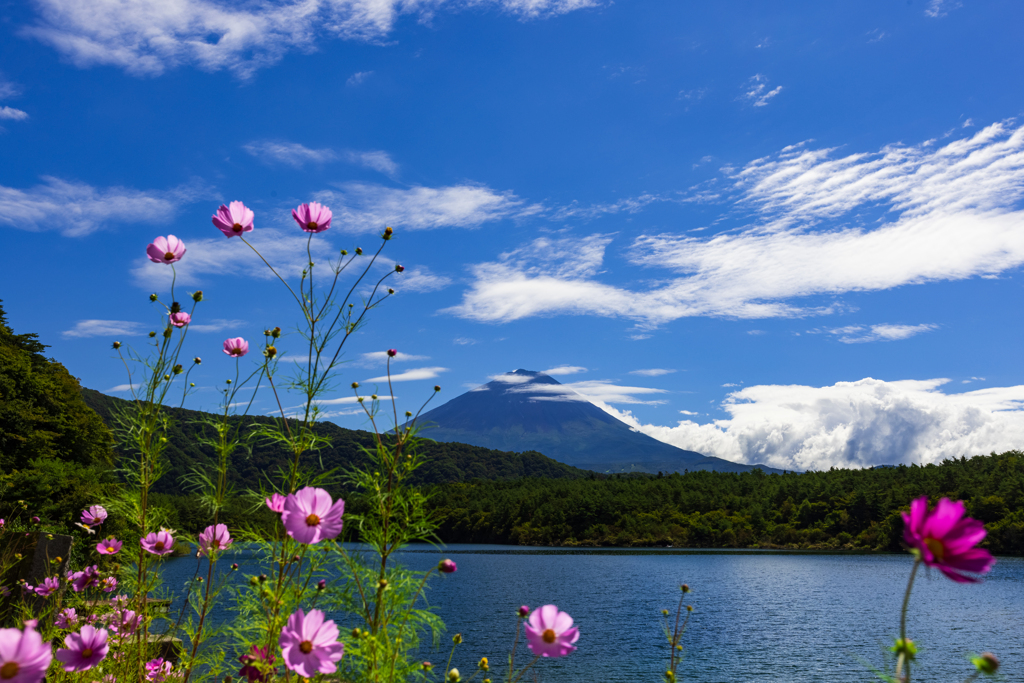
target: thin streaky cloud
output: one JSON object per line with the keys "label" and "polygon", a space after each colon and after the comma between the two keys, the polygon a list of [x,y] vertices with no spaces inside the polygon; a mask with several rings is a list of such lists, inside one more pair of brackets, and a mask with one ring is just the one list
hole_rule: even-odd
{"label": "thin streaky cloud", "polygon": [[[384,363],[388,361],[389,356],[387,351],[375,351],[361,354],[360,358],[363,362],[370,363]],[[420,355],[410,354],[398,351],[396,355],[390,358],[392,362],[403,362],[423,360],[429,359],[429,357]]]}
{"label": "thin streaky cloud", "polygon": [[310,148],[300,143],[278,140],[258,140],[242,145],[243,149],[252,156],[267,163],[280,163],[296,168],[300,168],[312,165],[320,165],[336,161],[342,161],[374,170],[388,176],[395,176],[400,168],[387,152],[379,150],[360,151],[350,150],[336,150],[329,148]]}
{"label": "thin streaky cloud", "polygon": [[7,106],[2,106],[0,109],[0,120],[8,120],[19,121],[28,119],[29,115],[25,111]]}
{"label": "thin streaky cloud", "polygon": [[650,369],[643,369],[630,371],[629,374],[651,377],[661,376],[677,372],[675,369],[652,368]]}
{"label": "thin streaky cloud", "polygon": [[108,393],[129,392],[134,390],[137,386],[130,384],[120,384],[105,390],[104,393]]}
{"label": "thin streaky cloud", "polygon": [[761,74],[757,74],[748,80],[744,87],[746,91],[742,98],[749,102],[755,107],[761,107],[765,106],[783,90],[782,86],[778,86],[773,89],[769,89],[769,81],[767,77]]}
{"label": "thin streaky cloud", "polygon": [[838,341],[848,344],[864,343],[880,341],[894,341],[907,339],[916,335],[938,329],[937,325],[931,324],[905,325],[901,324],[879,324],[869,326],[855,325],[823,330],[809,330],[808,333],[817,333],[824,332],[838,337]]}
{"label": "thin streaky cloud", "polygon": [[606,380],[585,381],[557,384],[520,384],[509,389],[512,393],[522,393],[534,400],[561,401],[583,401],[598,404],[609,404],[618,403],[656,405],[666,403],[660,399],[644,399],[638,397],[668,393],[667,390],[644,387],[625,386]]}
{"label": "thin streaky cloud", "polygon": [[22,92],[21,88],[16,83],[7,80],[0,74],[0,100],[3,100],[20,96]]}
{"label": "thin streaky cloud", "polygon": [[406,371],[402,373],[390,375],[390,379],[387,375],[371,378],[363,381],[369,383],[380,383],[393,382],[410,381],[432,379],[444,372],[448,371],[448,368],[440,367],[425,367]]}
{"label": "thin streaky cloud", "polygon": [[230,319],[212,319],[207,322],[206,321],[190,323],[189,327],[189,331],[200,333],[210,333],[236,329],[247,324],[246,320]]}
{"label": "thin streaky cloud", "polygon": [[351,87],[359,85],[372,75],[374,71],[369,71],[357,72],[351,75],[346,81],[346,85]]}
{"label": "thin streaky cloud", "polygon": [[553,376],[559,376],[583,373],[588,372],[587,368],[580,366],[574,366],[562,365],[542,371],[545,374]]}
{"label": "thin streaky cloud", "polygon": [[88,338],[105,336],[109,337],[124,336],[133,336],[142,334],[146,331],[146,327],[143,323],[130,321],[89,319],[78,321],[72,328],[61,333],[64,338]]}

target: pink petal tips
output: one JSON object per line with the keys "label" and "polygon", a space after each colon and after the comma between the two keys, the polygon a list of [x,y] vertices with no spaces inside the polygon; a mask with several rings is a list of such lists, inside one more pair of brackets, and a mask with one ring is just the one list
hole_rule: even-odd
{"label": "pink petal tips", "polygon": [[157,237],[147,248],[147,254],[151,261],[159,263],[171,264],[181,260],[186,251],[184,243],[173,235],[169,235],[166,237]]}
{"label": "pink petal tips", "polygon": [[253,231],[254,212],[248,208],[240,201],[234,201],[228,206],[221,205],[212,218],[213,224],[227,237],[240,236],[245,232]]}
{"label": "pink petal tips", "polygon": [[324,620],[324,613],[316,609],[310,610],[307,616],[300,608],[289,617],[287,625],[282,631],[279,642],[286,667],[304,678],[311,678],[319,673],[334,673],[337,669],[336,662],[341,660],[344,652],[344,645],[338,641],[339,631],[334,621]]}
{"label": "pink petal tips", "polygon": [[108,515],[107,511],[101,505],[93,505],[82,512],[81,519],[83,524],[90,527],[97,526],[103,523],[106,519]]}
{"label": "pink petal tips", "polygon": [[306,487],[288,496],[285,500],[281,518],[288,535],[301,543],[314,544],[322,540],[335,538],[341,532],[344,500],[334,502],[328,492],[320,488]]}
{"label": "pink petal tips", "polygon": [[528,646],[535,655],[545,657],[560,657],[572,653],[576,648],[573,644],[577,641],[579,636],[577,628],[573,627],[573,619],[566,612],[560,612],[555,605],[545,605],[533,611],[528,620],[524,625]]}
{"label": "pink petal tips", "polygon": [[72,633],[67,635],[64,642],[65,648],[58,649],[55,655],[58,660],[64,663],[64,670],[69,672],[78,671],[85,671],[92,668],[106,657],[109,649],[107,641],[108,633],[106,629],[86,625],[81,628],[81,633]]}
{"label": "pink petal tips", "polygon": [[332,217],[332,213],[329,208],[316,202],[309,202],[311,203],[301,205],[292,211],[292,215],[294,219],[304,231],[311,233],[318,233],[329,229]]}
{"label": "pink petal tips", "polygon": [[180,328],[186,326],[191,322],[191,318],[190,314],[182,311],[169,314],[169,321],[172,326]]}
{"label": "pink petal tips", "polygon": [[230,536],[227,526],[223,524],[218,524],[209,526],[201,533],[199,539],[200,555],[207,555],[224,550],[232,544],[233,540]]}
{"label": "pink petal tips", "polygon": [[249,349],[248,341],[240,337],[225,340],[223,346],[224,353],[233,357],[241,357],[247,354]]}
{"label": "pink petal tips", "polygon": [[14,628],[0,628],[0,680],[22,683],[38,683],[43,680],[47,669],[52,659],[50,644],[43,642],[39,633],[27,623],[24,632]]}
{"label": "pink petal tips", "polygon": [[980,580],[968,574],[979,574],[988,572],[996,560],[987,550],[976,547],[987,534],[982,522],[965,516],[964,504],[959,501],[954,502],[943,497],[929,513],[926,495],[912,501],[909,513],[902,513],[905,525],[904,539],[908,546],[916,550],[920,558],[926,565],[936,567],[949,578],[960,583],[974,583]]}
{"label": "pink petal tips", "polygon": [[152,532],[145,537],[139,540],[143,549],[152,554],[159,555],[164,555],[173,552],[174,546],[174,540],[169,532],[162,530],[158,532]]}

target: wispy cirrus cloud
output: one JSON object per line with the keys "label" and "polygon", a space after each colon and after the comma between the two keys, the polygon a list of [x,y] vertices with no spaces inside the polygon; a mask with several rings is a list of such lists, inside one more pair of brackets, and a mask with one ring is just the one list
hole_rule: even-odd
{"label": "wispy cirrus cloud", "polygon": [[[360,356],[361,361],[367,364],[381,364],[387,362],[389,356],[387,351],[372,352],[364,353]],[[406,362],[430,359],[426,356],[405,353],[398,351],[395,356],[391,357],[391,362]]]}
{"label": "wispy cirrus cloud", "polygon": [[346,80],[346,85],[352,87],[359,85],[372,75],[375,72],[369,71],[356,72]]}
{"label": "wispy cirrus cloud", "polygon": [[826,333],[836,336],[840,342],[850,344],[883,341],[894,341],[906,339],[916,335],[934,330],[939,327],[933,324],[905,325],[901,324],[879,324],[869,326],[855,325],[829,329],[808,330],[809,333]]}
{"label": "wispy cirrus cloud", "polygon": [[552,376],[559,376],[583,373],[588,371],[586,367],[578,366],[562,365],[542,371],[545,374]]}
{"label": "wispy cirrus cloud", "polygon": [[1018,448],[1024,436],[1024,386],[1000,387],[955,394],[940,391],[949,379],[885,381],[867,378],[853,382],[841,382],[824,387],[763,385],[747,387],[731,394],[722,405],[730,417],[703,424],[686,419],[673,426],[642,424],[628,412],[611,411],[633,427],[653,437],[676,446],[738,462],[759,463],[787,470],[824,470],[830,467],[870,467],[883,464],[936,463],[948,458],[985,454]]}
{"label": "wispy cirrus cloud", "polygon": [[[402,373],[390,375],[390,382],[410,381],[432,379],[444,372],[448,371],[448,368],[440,367],[424,367],[410,370]],[[368,383],[372,382],[385,383],[389,381],[389,377],[385,375],[364,380]]]}
{"label": "wispy cirrus cloud", "polygon": [[[656,405],[666,403],[662,399],[640,398],[669,393],[665,390],[653,388],[627,386],[606,380],[591,380],[558,384],[516,383],[508,391],[524,394],[535,400],[560,401],[582,401],[594,403],[603,408],[609,404],[635,404]],[[515,375],[505,377],[520,377]],[[532,379],[527,376],[526,380]]]}
{"label": "wispy cirrus cloud", "polygon": [[404,230],[420,230],[450,227],[475,228],[484,224],[510,218],[520,218],[537,214],[543,210],[539,205],[528,205],[511,192],[498,192],[482,185],[459,185],[437,188],[418,186],[407,188],[396,188],[364,183],[347,183],[339,186],[339,190],[328,190],[316,194],[319,200],[330,205],[334,213],[334,223],[353,233],[377,231],[388,225],[398,226]]}
{"label": "wispy cirrus cloud", "polygon": [[167,223],[173,218],[179,206],[210,195],[210,191],[198,182],[163,191],[149,190],[145,191],[122,187],[97,188],[85,183],[69,181],[54,177],[43,176],[43,184],[25,189],[0,186],[0,225],[37,232],[57,231],[66,236],[84,236],[113,224],[143,221],[152,225]]}
{"label": "wispy cirrus cloud", "polygon": [[677,372],[675,369],[652,368],[650,369],[642,369],[630,371],[629,374],[652,377],[665,375]]}
{"label": "wispy cirrus cloud", "polygon": [[101,336],[111,337],[140,335],[146,332],[146,327],[143,323],[131,321],[90,319],[78,321],[72,328],[61,333],[64,338],[89,338]]}
{"label": "wispy cirrus cloud", "polygon": [[277,140],[258,140],[242,145],[245,151],[256,158],[269,163],[275,162],[298,168],[310,165],[318,165],[336,161],[342,161],[374,170],[389,176],[397,175],[399,166],[387,152],[378,150],[365,151],[343,150],[336,150],[329,148],[311,148],[299,143]]}
{"label": "wispy cirrus cloud", "polygon": [[801,305],[800,299],[816,295],[837,296],[844,293],[879,291],[906,285],[994,276],[1024,263],[1024,210],[1024,128],[997,122],[969,137],[938,146],[929,141],[916,145],[889,145],[876,152],[836,156],[833,149],[814,150],[807,145],[792,145],[773,155],[724,171],[733,188],[720,196],[730,212],[749,212],[752,226],[703,238],[683,232],[642,235],[634,240],[626,254],[630,264],[665,272],[661,278],[624,285],[604,282],[605,250],[612,238],[601,234],[565,242],[540,240],[499,256],[496,261],[469,266],[472,282],[459,305],[446,310],[457,316],[481,321],[504,322],[532,316],[578,314],[625,318],[650,328],[682,317],[713,316],[755,319],[829,314],[838,309],[832,305]]}
{"label": "wispy cirrus cloud", "polygon": [[[207,71],[229,70],[242,79],[250,77],[258,70],[276,63],[290,51],[313,53],[324,40],[378,41],[386,38],[401,15],[413,15],[425,19],[442,9],[463,10],[467,3],[454,0],[283,0],[276,2],[229,4],[207,0],[36,0],[37,22],[22,29],[23,34],[48,44],[81,69],[101,64],[118,67],[135,76],[154,76],[180,66],[194,66]],[[593,0],[482,0],[468,4],[493,7],[523,20],[567,13],[596,4]]]}
{"label": "wispy cirrus cloud", "polygon": [[773,89],[769,89],[769,81],[767,77],[762,74],[757,74],[748,80],[744,86],[745,91],[742,98],[751,104],[755,107],[761,107],[765,106],[783,90],[782,86],[778,86]]}
{"label": "wispy cirrus cloud", "polygon": [[0,120],[8,120],[19,121],[28,119],[29,115],[25,111],[7,106],[0,106]]}

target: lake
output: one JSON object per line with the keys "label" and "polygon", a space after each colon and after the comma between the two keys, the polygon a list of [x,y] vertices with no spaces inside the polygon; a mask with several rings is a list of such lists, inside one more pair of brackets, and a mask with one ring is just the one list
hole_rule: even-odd
{"label": "lake", "polygon": [[[681,582],[693,588],[686,601],[696,607],[683,644],[687,648],[679,679],[711,683],[722,681],[866,681],[872,678],[863,661],[880,668],[884,650],[898,633],[899,610],[912,562],[910,555],[813,554],[764,551],[715,551],[533,548],[500,546],[453,545],[441,552],[424,545],[401,553],[401,561],[414,569],[427,569],[446,556],[458,563],[458,572],[433,582],[428,596],[450,629],[439,652],[424,652],[424,657],[443,667],[453,633],[462,632],[464,640],[453,662],[465,675],[473,671],[479,658],[487,655],[495,668],[505,660],[515,632],[515,608],[553,603],[573,616],[580,631],[577,651],[564,659],[542,661],[534,669],[542,683],[593,681],[661,681],[669,650],[661,631],[661,609],[676,610]],[[910,606],[907,635],[920,646],[914,681],[963,681],[974,669],[966,657],[987,650],[999,655],[1006,680],[1024,680],[1024,558],[1001,558],[982,584],[958,585],[936,572],[919,572]],[[193,557],[169,560],[164,576],[168,587],[180,586],[196,569]],[[238,561],[246,571],[244,551],[226,562]]]}

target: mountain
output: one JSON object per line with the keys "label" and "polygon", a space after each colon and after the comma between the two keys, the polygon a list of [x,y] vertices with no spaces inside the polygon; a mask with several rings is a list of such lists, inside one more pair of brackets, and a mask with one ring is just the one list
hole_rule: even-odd
{"label": "mountain", "polygon": [[566,464],[601,472],[682,472],[686,470],[703,470],[739,472],[759,467],[768,474],[782,471],[760,465],[744,465],[678,448],[636,431],[545,374],[519,369],[459,396],[419,417],[418,423],[426,427],[421,435],[441,442],[454,441],[495,449],[515,451],[537,451]]}

